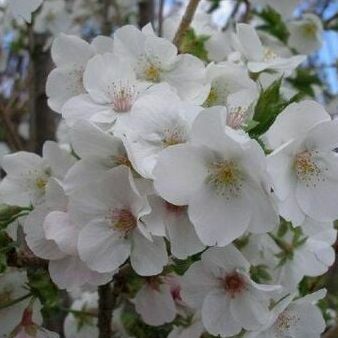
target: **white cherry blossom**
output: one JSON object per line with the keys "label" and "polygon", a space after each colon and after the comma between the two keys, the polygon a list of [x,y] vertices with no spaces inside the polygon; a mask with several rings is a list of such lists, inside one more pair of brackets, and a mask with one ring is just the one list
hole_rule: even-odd
{"label": "white cherry blossom", "polygon": [[279,222],[273,201],[267,189],[267,173],[264,153],[258,144],[254,141],[242,142],[233,137],[233,133],[226,132],[225,119],[222,109],[216,107],[202,111],[195,121],[192,128],[192,142],[167,148],[160,153],[158,163],[154,171],[155,180],[154,185],[161,197],[173,204],[181,206],[188,205],[188,214],[202,243],[209,245],[225,246],[240,236],[248,229],[253,232],[264,232],[270,230]]}

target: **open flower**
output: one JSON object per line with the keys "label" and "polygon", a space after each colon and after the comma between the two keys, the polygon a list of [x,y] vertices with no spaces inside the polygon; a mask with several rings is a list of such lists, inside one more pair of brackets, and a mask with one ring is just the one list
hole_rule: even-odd
{"label": "open flower", "polygon": [[293,301],[294,295],[291,295],[280,301],[272,310],[272,315],[268,323],[260,330],[256,332],[245,333],[244,338],[278,338],[282,337],[299,338],[318,338],[325,329],[325,323],[321,311],[316,305],[319,300],[325,297],[327,291],[323,290],[319,290],[302,298],[299,298]]}
{"label": "open flower", "polygon": [[82,226],[79,237],[78,248],[81,259],[92,269],[99,272],[112,272],[117,269],[130,257],[131,265],[138,274],[147,276],[157,274],[161,272],[168,259],[165,244],[162,238],[151,236],[146,226],[140,218],[150,213],[150,208],[146,198],[140,195],[135,186],[130,170],[125,166],[119,166],[102,175],[102,179],[78,190],[71,197],[71,212]]}
{"label": "open flower", "polygon": [[303,18],[300,20],[290,22],[288,27],[290,34],[288,41],[288,45],[293,48],[300,53],[309,54],[317,50],[321,47],[322,43],[323,26],[321,21],[319,17],[313,14],[304,14]]}
{"label": "open flower", "polygon": [[238,250],[231,245],[224,248],[211,248],[202,254],[201,261],[193,264],[185,274],[183,278],[182,293],[183,300],[189,305],[197,309],[201,309],[202,322],[208,332],[216,336],[227,337],[239,334],[243,328],[247,330],[253,330],[258,329],[268,322],[270,315],[269,307],[270,297],[281,288],[276,286],[257,284],[250,279],[249,271],[250,265]]}
{"label": "open flower", "polygon": [[275,51],[268,47],[264,47],[253,26],[246,24],[237,24],[236,47],[238,50],[247,61],[247,66],[250,72],[257,73],[267,70],[271,70],[286,74],[288,75],[305,60],[305,56],[301,55],[292,56],[287,58],[284,58],[278,55]]}
{"label": "open flower", "polygon": [[[112,51],[112,41],[107,37],[97,37],[90,44],[78,37],[72,35],[60,34],[54,41],[51,50],[52,58],[57,67],[49,74],[46,85],[46,93],[48,97],[48,103],[52,110],[60,113],[64,104],[72,97],[85,93],[83,82],[83,74],[89,60],[96,54],[102,54],[109,51]],[[104,39],[105,48],[102,48],[102,39]]]}
{"label": "open flower", "polygon": [[311,129],[278,148],[268,157],[268,169],[272,178],[275,192],[280,200],[279,204],[280,214],[286,219],[293,222],[296,226],[302,224],[307,216],[319,221],[332,221],[338,218],[338,210],[335,202],[338,197],[338,187],[337,183],[338,175],[338,157],[334,150],[338,145],[338,122],[334,121],[325,121],[317,124]]}
{"label": "open flower", "polygon": [[136,72],[138,79],[152,83],[166,82],[177,90],[177,92],[181,99],[199,104],[205,100],[210,86],[205,84],[205,68],[202,61],[192,55],[186,54],[179,55],[176,47],[168,40],[140,31],[134,26],[128,25],[116,30],[114,37],[114,52],[118,55],[122,57],[123,61],[131,64]]}
{"label": "open flower", "polygon": [[137,111],[133,113],[123,121],[123,128],[125,135],[123,139],[125,145],[130,159],[136,171],[145,178],[153,178],[153,170],[157,162],[158,155],[162,150],[174,145],[184,143],[190,140],[191,125],[202,108],[184,103],[183,103],[175,93],[166,85],[161,85],[164,89],[156,95],[149,97],[145,97],[137,103]]}
{"label": "open flower", "polygon": [[43,156],[41,157],[35,154],[23,151],[4,156],[2,163],[3,169],[7,172],[7,176],[0,182],[0,201],[8,204],[22,206],[27,206],[40,204],[44,201],[46,189],[50,178],[54,177],[58,179],[62,179],[69,168],[71,167],[75,160],[70,154],[60,148],[55,142],[48,141],[44,144],[43,151]]}
{"label": "open flower", "polygon": [[68,200],[59,182],[53,179],[49,183],[46,193],[46,202],[35,208],[27,217],[24,224],[24,229],[27,245],[36,256],[49,260],[48,268],[51,278],[58,287],[62,289],[72,289],[76,287],[101,285],[110,281],[112,277],[112,273],[100,273],[92,270],[80,259],[77,247],[77,244],[80,230],[77,224],[73,222],[68,212]]}
{"label": "open flower", "polygon": [[278,222],[278,217],[267,186],[266,160],[263,152],[259,145],[253,141],[243,142],[238,140],[226,131],[224,110],[214,107],[201,112],[193,124],[192,129],[192,139],[190,143],[173,146],[162,151],[159,156],[158,162],[154,170],[154,182],[155,188],[162,198],[173,204],[181,206],[188,205],[188,215],[202,243],[206,245],[211,245],[225,246],[240,236],[248,229],[253,232],[264,232],[273,228]]}
{"label": "open flower", "polygon": [[83,78],[84,87],[87,93],[72,98],[63,106],[62,113],[68,124],[72,125],[79,120],[86,119],[98,123],[112,125],[122,120],[132,112],[137,101],[145,93],[145,89],[149,86],[144,82],[137,81],[136,75],[130,64],[126,62],[123,58],[111,53],[104,53],[106,54],[96,56],[88,62]]}

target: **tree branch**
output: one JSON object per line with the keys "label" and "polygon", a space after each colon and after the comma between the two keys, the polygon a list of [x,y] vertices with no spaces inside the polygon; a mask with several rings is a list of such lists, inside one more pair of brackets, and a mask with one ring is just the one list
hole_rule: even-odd
{"label": "tree branch", "polygon": [[110,283],[103,285],[98,287],[99,300],[98,309],[98,324],[97,324],[99,331],[99,338],[112,338],[112,315],[116,300],[111,287]]}
{"label": "tree branch", "polygon": [[165,0],[159,0],[158,18],[158,36],[162,36],[163,22],[163,13]]}
{"label": "tree branch", "polygon": [[337,338],[338,336],[338,325],[330,329],[325,333],[322,336],[322,338]]}
{"label": "tree branch", "polygon": [[200,0],[190,0],[181,21],[177,31],[173,40],[173,42],[176,46],[179,49],[184,38],[184,37],[188,30],[192,21],[198,6],[200,2]]}

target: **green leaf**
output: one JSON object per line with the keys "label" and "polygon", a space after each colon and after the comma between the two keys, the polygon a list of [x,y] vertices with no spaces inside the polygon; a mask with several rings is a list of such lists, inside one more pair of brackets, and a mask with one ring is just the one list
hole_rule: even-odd
{"label": "green leaf", "polygon": [[256,282],[258,283],[262,283],[267,282],[272,280],[272,278],[268,271],[268,267],[265,265],[258,265],[256,266],[251,266],[250,271],[251,278]]}
{"label": "green leaf", "polygon": [[259,124],[250,130],[249,133],[251,137],[257,137],[261,135],[266,132],[275,120],[279,113],[286,107],[288,103],[281,97],[280,90],[283,78],[281,78],[272,83],[267,89],[261,90],[261,94],[255,107],[254,112],[253,120]]}
{"label": "green leaf", "polygon": [[190,28],[186,33],[180,46],[180,49],[181,53],[188,53],[193,55],[199,58],[204,61],[208,61],[208,54],[205,48],[205,43],[209,38],[210,37],[205,35],[197,36],[194,31],[194,30]]}
{"label": "green leaf", "polygon": [[270,6],[266,7],[260,12],[256,14],[264,21],[264,25],[258,26],[258,29],[265,31],[269,33],[285,43],[287,42],[289,36],[289,32],[286,25],[283,20],[282,16]]}
{"label": "green leaf", "polygon": [[286,81],[293,85],[300,93],[303,96],[307,95],[313,97],[315,97],[315,93],[312,86],[315,85],[321,86],[322,84],[321,80],[320,79],[316,73],[311,69],[307,68],[298,68],[295,73],[295,77],[286,79]]}

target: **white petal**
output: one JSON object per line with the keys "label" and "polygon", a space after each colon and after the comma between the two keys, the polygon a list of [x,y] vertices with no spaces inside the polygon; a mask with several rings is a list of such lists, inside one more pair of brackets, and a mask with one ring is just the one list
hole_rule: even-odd
{"label": "white petal", "polygon": [[228,337],[236,335],[240,332],[242,328],[242,324],[236,320],[238,318],[234,318],[230,310],[231,299],[226,296],[225,292],[221,290],[212,291],[207,295],[203,304],[202,311],[202,321],[204,325],[208,332],[216,336],[219,335],[222,337]]}
{"label": "white petal", "polygon": [[135,305],[135,309],[137,313],[141,315],[142,320],[147,324],[153,326],[157,326],[172,322],[176,316],[176,307],[173,299],[171,294],[170,287],[164,284],[160,285],[158,290],[152,288],[146,284],[137,294],[133,301]]}
{"label": "white petal", "polygon": [[191,197],[196,193],[206,177],[208,173],[206,163],[208,163],[208,153],[205,149],[185,144],[170,147],[161,152],[159,156],[158,161],[153,173],[155,178],[154,183],[155,188],[160,196],[172,203],[178,205],[186,205]]}
{"label": "white petal", "polygon": [[50,261],[49,266],[49,271],[51,278],[56,285],[61,289],[66,289],[70,290],[76,288],[89,284],[95,286],[104,284],[110,281],[112,277],[112,274],[101,274],[97,272],[91,270],[87,267],[85,263],[80,260],[78,256],[68,256],[62,259],[54,261]]}
{"label": "white petal", "polygon": [[94,48],[90,46],[87,42],[80,38],[76,36],[72,35],[68,35],[61,33],[53,42],[51,52],[54,63],[58,66],[64,66],[68,65],[73,67],[76,66],[85,66],[88,60],[93,57],[95,53]]}
{"label": "white petal", "polygon": [[219,193],[212,187],[204,183],[201,188],[193,194],[189,202],[188,214],[191,221],[195,227],[196,232],[203,244],[211,246],[225,246],[242,235],[247,229],[249,225],[251,216],[250,203],[245,193],[240,195],[227,198]]}
{"label": "white petal", "polygon": [[162,272],[164,266],[167,264],[168,260],[165,243],[163,238],[158,237],[154,237],[152,242],[149,240],[140,233],[138,231],[134,231],[133,235],[130,261],[132,266],[136,273],[142,276],[149,276],[156,275]]}
{"label": "white petal", "polygon": [[128,240],[121,238],[120,234],[111,229],[105,224],[91,222],[81,230],[79,236],[78,247],[80,258],[87,264],[90,269],[103,273],[108,272],[112,272],[119,268],[125,261],[129,257],[131,249],[131,244]]}

